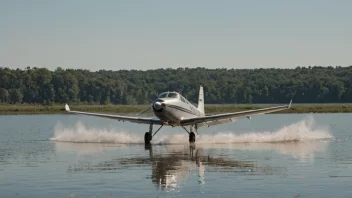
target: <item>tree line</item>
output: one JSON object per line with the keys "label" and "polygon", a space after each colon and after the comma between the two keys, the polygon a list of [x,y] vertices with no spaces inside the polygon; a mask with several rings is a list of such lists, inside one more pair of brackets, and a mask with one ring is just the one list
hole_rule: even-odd
{"label": "tree line", "polygon": [[347,103],[352,102],[352,66],[346,67],[332,67],[311,66],[307,67],[297,67],[293,69],[226,69],[222,68],[216,69],[197,68],[159,69],[142,71],[138,70],[122,70],[116,71],[106,70],[92,71],[80,69],[63,69],[59,67],[53,71],[43,68],[38,68],[12,69],[0,67],[0,103],[8,103],[13,104],[18,103],[41,104],[47,105],[57,103],[94,104],[148,104],[161,93],[167,91],[177,91],[191,101],[196,102],[200,85],[204,86],[205,96],[205,102],[209,104],[264,103],[287,103],[292,97],[295,103]]}

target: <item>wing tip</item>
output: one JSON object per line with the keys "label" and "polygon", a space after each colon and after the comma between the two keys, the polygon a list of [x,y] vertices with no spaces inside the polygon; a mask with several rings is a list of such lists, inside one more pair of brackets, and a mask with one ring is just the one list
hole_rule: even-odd
{"label": "wing tip", "polygon": [[70,109],[68,105],[69,104],[65,104],[65,111],[70,111]]}

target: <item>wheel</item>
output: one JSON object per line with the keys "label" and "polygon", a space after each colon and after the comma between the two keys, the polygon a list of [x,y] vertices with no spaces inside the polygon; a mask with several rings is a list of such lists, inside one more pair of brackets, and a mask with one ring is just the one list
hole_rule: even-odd
{"label": "wheel", "polygon": [[195,133],[193,132],[192,131],[189,135],[189,142],[191,143],[195,142]]}
{"label": "wheel", "polygon": [[149,145],[152,139],[152,137],[150,133],[148,132],[146,132],[144,138],[145,144],[148,145]]}

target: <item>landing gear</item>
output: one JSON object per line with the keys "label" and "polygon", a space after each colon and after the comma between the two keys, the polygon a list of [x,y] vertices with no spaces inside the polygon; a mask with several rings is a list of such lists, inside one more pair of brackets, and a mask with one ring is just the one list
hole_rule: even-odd
{"label": "landing gear", "polygon": [[152,141],[152,137],[151,133],[147,132],[146,132],[144,136],[144,139],[145,145],[150,145],[151,139]]}
{"label": "landing gear", "polygon": [[180,126],[189,134],[189,143],[193,143],[197,140],[196,139],[194,131],[198,134],[197,130],[197,126],[195,126],[191,125],[190,127],[190,131],[188,131],[184,126]]}
{"label": "landing gear", "polygon": [[145,133],[144,138],[145,145],[150,145],[151,141],[153,136],[157,134],[156,133],[164,126],[162,124],[159,129],[153,134],[153,124],[150,124],[149,130],[150,131]]}
{"label": "landing gear", "polygon": [[195,141],[195,133],[194,132],[190,132],[189,135],[189,143],[194,143]]}

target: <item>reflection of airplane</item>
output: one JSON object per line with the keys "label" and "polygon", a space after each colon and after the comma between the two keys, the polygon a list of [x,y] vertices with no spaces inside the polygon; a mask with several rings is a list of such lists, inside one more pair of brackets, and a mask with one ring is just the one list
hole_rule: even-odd
{"label": "reflection of airplane", "polygon": [[[177,187],[178,183],[184,180],[189,174],[193,170],[197,170],[200,184],[205,184],[205,171],[206,167],[220,169],[228,171],[231,170],[235,172],[250,172],[252,173],[260,170],[253,161],[246,161],[230,160],[222,158],[218,158],[212,157],[203,153],[204,150],[200,148],[196,148],[195,145],[190,145],[188,151],[187,146],[182,145],[178,145],[168,146],[168,153],[157,153],[153,152],[152,145],[146,145],[145,149],[149,151],[150,158],[152,167],[152,180],[155,184],[163,189],[172,189]],[[137,159],[129,160],[129,162],[133,162],[133,164],[143,164],[145,160]]]}
{"label": "reflection of airplane", "polygon": [[[262,114],[284,110],[290,108],[292,100],[289,105],[272,107],[254,110],[213,115],[205,115],[204,106],[204,100],[203,87],[200,87],[198,103],[198,107],[194,106],[186,99],[177,92],[166,92],[159,95],[158,99],[153,102],[151,106],[154,113],[159,119],[153,118],[143,118],[133,117],[114,115],[94,113],[75,111],[71,111],[68,105],[65,105],[65,109],[68,113],[88,115],[119,120],[120,121],[126,121],[150,125],[149,132],[146,132],[144,138],[145,144],[149,144],[155,134],[165,125],[176,126],[180,126],[186,130],[189,134],[189,142],[195,142],[195,133],[199,127],[208,126],[226,123],[234,122],[236,118],[245,117],[249,118],[254,115]],[[157,125],[161,125],[157,131],[153,133],[153,124]],[[190,126],[189,132],[184,126]]]}
{"label": "reflection of airplane", "polygon": [[[72,173],[77,172],[84,172],[111,171],[134,167],[147,166],[151,166],[151,180],[157,187],[163,190],[171,190],[177,188],[180,182],[184,181],[190,176],[195,175],[191,173],[198,173],[197,175],[199,184],[205,184],[205,170],[210,171],[226,172],[230,171],[239,174],[268,174],[266,173],[272,174],[273,168],[268,166],[262,167],[258,167],[256,162],[252,161],[247,161],[228,159],[221,157],[214,157],[207,154],[207,149],[196,148],[194,144],[189,145],[169,145],[159,146],[145,145],[145,150],[149,152],[149,155],[139,155],[136,157],[131,157],[113,158],[110,156],[108,160],[103,160],[96,163],[90,160],[86,163],[85,160],[78,160],[78,164],[69,165],[68,172]],[[87,150],[93,151],[93,155],[97,154],[95,150],[100,151],[106,147],[96,148],[96,145],[92,144],[83,144],[83,147],[76,147],[77,144],[72,144],[57,142],[56,146],[58,150],[66,152],[70,151],[81,152],[80,149],[91,148]],[[87,160],[92,158],[87,156]]]}
{"label": "reflection of airplane", "polygon": [[[85,158],[77,160],[77,164],[70,165],[68,169],[69,173],[80,172],[93,172],[123,170],[131,168],[135,170],[136,167],[149,167],[138,170],[152,170],[149,177],[158,188],[164,190],[170,190],[177,189],[181,183],[195,181],[190,177],[197,177],[199,184],[203,184],[212,177],[208,172],[226,172],[235,176],[246,176],[251,175],[255,178],[266,175],[283,175],[287,174],[286,163],[291,163],[285,158],[275,158],[275,154],[271,155],[272,152],[266,152],[265,157],[258,157],[257,153],[265,151],[272,150],[284,155],[288,155],[301,160],[299,161],[314,160],[316,152],[324,152],[328,143],[324,141],[312,141],[308,142],[275,143],[275,144],[264,143],[234,144],[209,144],[193,145],[145,145],[145,149],[149,154],[138,153],[138,155],[127,155],[125,154],[120,157],[116,157],[116,152],[121,147],[110,146],[106,144],[75,144],[63,142],[55,142],[56,152],[84,154]],[[234,159],[234,156],[240,157],[240,151],[246,151],[245,160],[241,159]],[[249,154],[250,152],[255,154],[253,159]],[[135,149],[141,151],[138,144]],[[268,161],[267,157],[276,159]],[[231,150],[237,150],[233,153]],[[230,151],[229,153],[222,151]]]}

